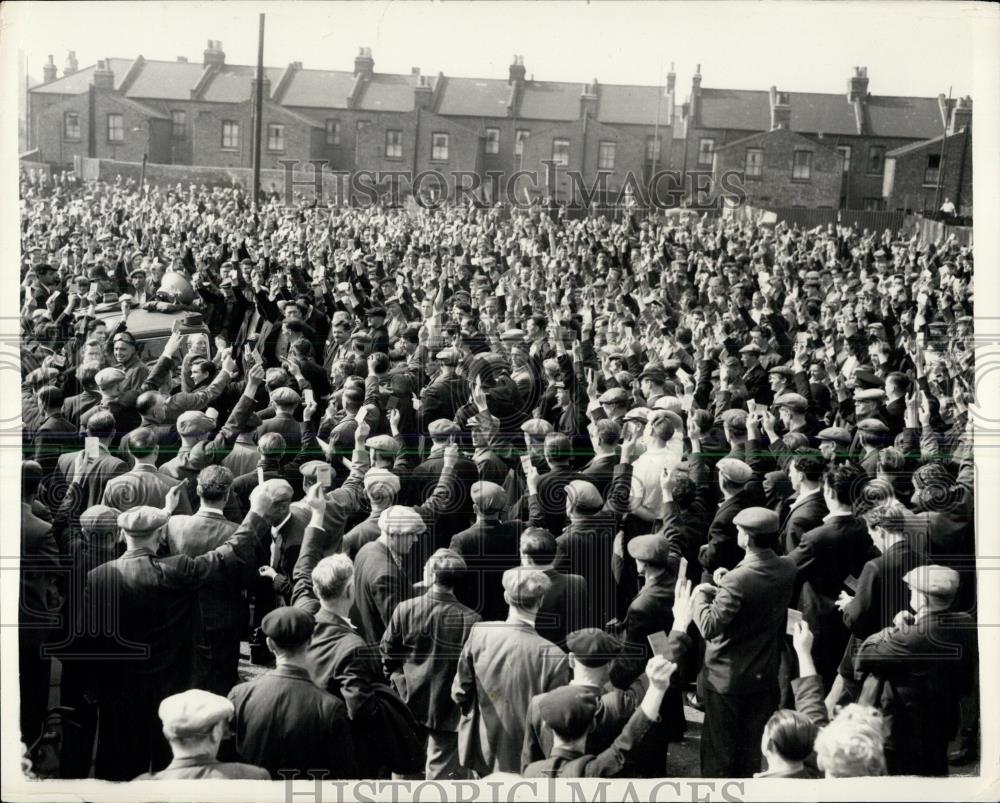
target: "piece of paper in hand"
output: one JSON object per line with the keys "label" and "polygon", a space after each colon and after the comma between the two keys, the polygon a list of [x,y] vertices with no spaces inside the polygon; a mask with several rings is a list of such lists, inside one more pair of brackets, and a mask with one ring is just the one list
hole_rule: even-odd
{"label": "piece of paper in hand", "polygon": [[858,578],[852,575],[849,575],[844,579],[843,584],[845,587],[853,592],[856,592],[858,584]]}
{"label": "piece of paper in hand", "polygon": [[688,561],[686,557],[682,557],[679,564],[678,571],[678,577],[685,581],[687,575]]}
{"label": "piece of paper in hand", "polygon": [[662,656],[667,656],[669,643],[667,635],[664,631],[648,634],[647,639],[655,655]]}
{"label": "piece of paper in hand", "polygon": [[786,628],[786,634],[790,635],[794,634],[796,623],[803,621],[803,613],[795,609],[788,609],[787,613]]}

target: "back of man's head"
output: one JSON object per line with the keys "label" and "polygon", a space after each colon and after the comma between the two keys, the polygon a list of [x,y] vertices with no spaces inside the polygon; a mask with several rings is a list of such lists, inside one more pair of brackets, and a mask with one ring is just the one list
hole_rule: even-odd
{"label": "back of man's head", "polygon": [[529,559],[532,566],[548,566],[554,562],[556,555],[557,545],[555,537],[548,531],[542,528],[534,527],[528,527],[522,533],[519,546],[521,555]]}
{"label": "back of man's head", "polygon": [[225,501],[234,479],[232,472],[226,467],[219,465],[210,465],[201,470],[198,475],[197,484],[197,494],[203,502],[212,503],[221,503]]}

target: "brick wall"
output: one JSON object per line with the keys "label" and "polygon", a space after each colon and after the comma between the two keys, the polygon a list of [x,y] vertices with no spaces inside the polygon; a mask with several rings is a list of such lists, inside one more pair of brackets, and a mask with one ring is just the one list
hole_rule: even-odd
{"label": "brick wall", "polygon": [[[747,148],[757,148],[763,151],[763,164],[760,177],[744,176],[748,202],[753,205],[769,208],[778,207],[837,207],[842,179],[841,160],[836,152],[805,137],[783,129],[746,138],[733,146],[717,150],[714,182],[720,182],[724,173],[731,172],[744,173]],[[792,179],[794,150],[807,150],[813,153],[809,180]]]}
{"label": "brick wall", "polygon": [[960,134],[948,138],[941,170],[940,193],[935,182],[925,183],[929,156],[941,156],[941,143],[939,142],[920,148],[892,159],[890,192],[885,198],[888,209],[907,209],[919,212],[936,212],[947,197],[959,207],[959,215],[971,214],[972,199],[971,134],[966,142],[965,135]]}
{"label": "brick wall", "polygon": [[[191,150],[193,164],[250,168],[253,163],[253,127],[252,104],[249,100],[238,104],[200,104],[194,113]],[[266,103],[262,123],[262,138],[261,161],[262,167],[281,170],[281,162],[288,159],[304,162],[314,158],[313,149],[315,141],[314,128],[278,106]],[[284,124],[284,150],[271,150],[268,146],[268,124]],[[233,121],[240,127],[237,148],[223,147],[223,121]]]}

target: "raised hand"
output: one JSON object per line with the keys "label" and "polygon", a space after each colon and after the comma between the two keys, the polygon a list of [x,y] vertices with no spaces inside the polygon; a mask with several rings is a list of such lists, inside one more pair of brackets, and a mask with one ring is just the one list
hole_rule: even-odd
{"label": "raised hand", "polygon": [[654,656],[647,662],[646,669],[646,674],[650,682],[651,687],[661,692],[666,690],[669,686],[672,677],[677,668],[677,664],[662,656]]}
{"label": "raised hand", "polygon": [[679,575],[675,585],[675,595],[672,609],[673,619],[673,629],[682,631],[686,631],[691,622],[693,614],[692,593],[692,583],[683,576]]}

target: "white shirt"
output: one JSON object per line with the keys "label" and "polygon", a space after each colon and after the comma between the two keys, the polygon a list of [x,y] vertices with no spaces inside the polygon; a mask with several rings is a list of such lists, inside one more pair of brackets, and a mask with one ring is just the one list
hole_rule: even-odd
{"label": "white shirt", "polygon": [[630,512],[637,514],[646,521],[651,521],[659,517],[662,504],[661,479],[664,470],[672,469],[681,462],[683,455],[683,432],[675,432],[673,438],[663,447],[650,447],[633,463],[633,478],[629,506]]}
{"label": "white shirt", "polygon": [[276,564],[278,553],[278,545],[277,540],[280,535],[280,531],[291,517],[291,512],[289,512],[279,525],[271,527],[272,539],[272,543],[270,549],[270,564],[273,568],[277,568]]}

